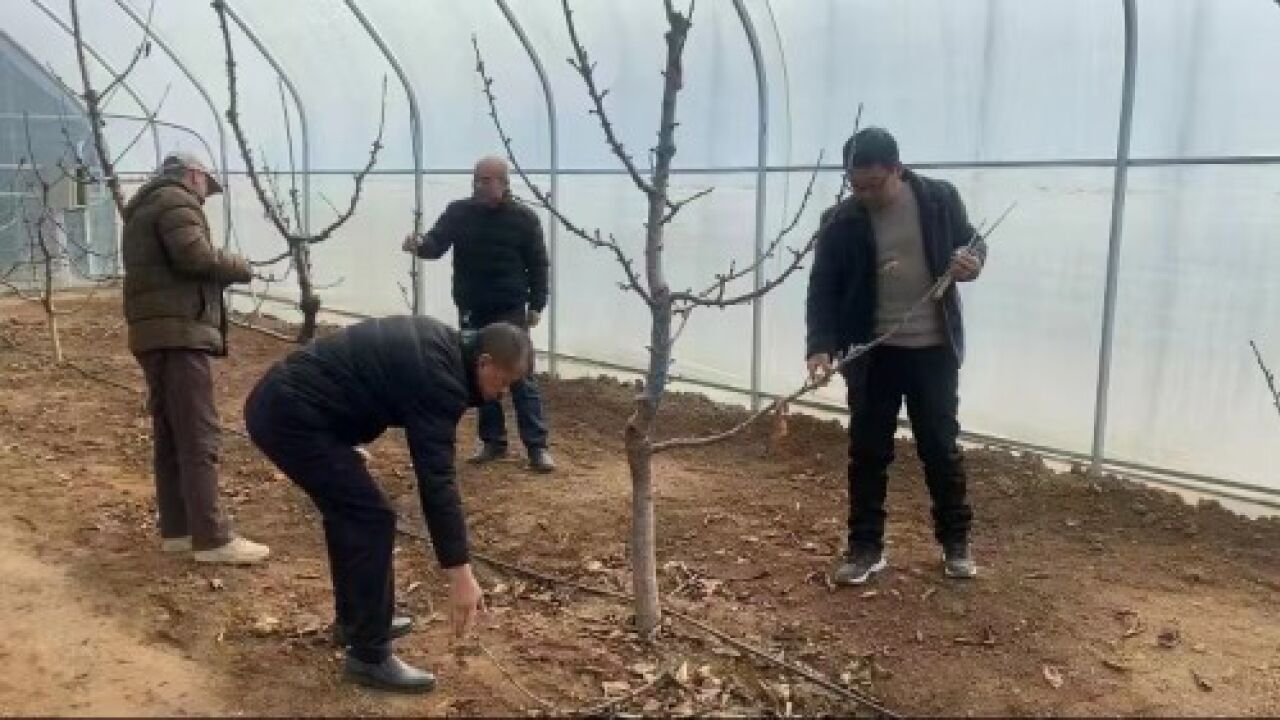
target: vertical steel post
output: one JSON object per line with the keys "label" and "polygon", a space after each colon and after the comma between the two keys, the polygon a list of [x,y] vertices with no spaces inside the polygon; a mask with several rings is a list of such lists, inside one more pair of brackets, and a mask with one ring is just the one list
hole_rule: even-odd
{"label": "vertical steel post", "polygon": [[[557,114],[553,91],[543,64],[534,47],[505,0],[495,0],[524,47],[538,76],[543,92],[548,118],[550,165],[549,198],[553,206],[558,202],[559,166],[558,133]],[[552,376],[558,372],[558,294],[557,290],[558,266],[558,238],[559,222],[552,216],[547,223],[548,247],[550,259],[550,288],[547,312],[548,320],[548,346],[549,368]]]}
{"label": "vertical steel post", "polygon": [[[417,235],[422,233],[423,219],[422,125],[417,98],[412,86],[396,55],[384,40],[376,28],[363,12],[355,0],[345,0],[347,6],[370,37],[375,43],[396,74],[408,98],[415,184],[413,233]],[[412,290],[412,311],[416,316],[424,311],[424,288],[421,259],[415,255],[412,259],[410,271]]]}
{"label": "vertical steel post", "polygon": [[[768,121],[768,80],[757,34],[743,0],[733,0],[734,7],[742,24],[750,48],[756,78],[758,115],[757,128],[756,209],[755,207],[753,289],[758,292],[764,283],[763,262],[767,183]],[[763,297],[756,297],[752,302],[752,331],[750,373],[751,407],[758,411],[762,401],[762,337]]]}
{"label": "vertical steel post", "polygon": [[1117,294],[1118,276],[1130,156],[1132,121],[1136,79],[1137,47],[1137,17],[1136,0],[1123,0],[1125,41],[1124,56],[1124,69],[1113,194],[1104,302],[1092,449],[1091,471],[1096,474],[1101,471],[1104,455]]}

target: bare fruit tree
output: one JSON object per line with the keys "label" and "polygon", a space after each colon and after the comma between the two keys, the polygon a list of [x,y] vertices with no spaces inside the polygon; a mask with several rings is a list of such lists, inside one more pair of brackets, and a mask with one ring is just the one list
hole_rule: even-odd
{"label": "bare fruit tree", "polygon": [[[0,274],[0,284],[22,299],[41,305],[46,317],[51,352],[55,363],[63,363],[64,357],[58,320],[72,312],[58,308],[56,292],[78,272],[72,254],[88,259],[92,256],[108,257],[77,240],[64,221],[66,213],[74,208],[84,209],[85,188],[92,180],[87,165],[77,152],[65,123],[62,128],[62,136],[66,142],[66,149],[53,161],[44,161],[36,151],[31,132],[30,119],[24,114],[23,118],[26,152],[17,165],[13,180],[15,195],[20,198],[13,218],[4,225],[21,223],[27,239],[27,259],[13,263]],[[87,275],[81,274],[81,280],[91,283],[90,297],[99,284]],[[28,294],[32,287],[38,287],[38,296]],[[25,267],[27,282],[20,281]]]}
{"label": "bare fruit tree", "polygon": [[[318,232],[307,232],[303,222],[299,190],[294,182],[288,193],[288,204],[284,201],[275,182],[264,182],[255,162],[239,113],[236,63],[231,34],[228,26],[226,4],[221,0],[213,0],[212,6],[217,15],[224,46],[229,94],[229,105],[226,116],[233,130],[247,174],[265,214],[286,244],[286,250],[278,256],[263,261],[251,261],[251,265],[262,267],[288,260],[289,264],[285,274],[296,273],[299,292],[299,308],[304,318],[296,340],[300,343],[309,342],[314,336],[321,303],[312,267],[311,246],[327,240],[353,216],[357,208],[366,178],[375,165],[382,143],[385,125],[386,77],[382,84],[382,103],[376,139],[372,142],[368,159],[364,167],[354,175],[354,189],[345,210],[334,209],[335,219]],[[264,160],[263,172],[273,178]],[[276,280],[268,276],[258,276],[265,280]],[[291,182],[297,173],[289,172]],[[284,119],[288,130],[288,116]]]}
{"label": "bare fruit tree", "polygon": [[477,67],[495,126],[514,168],[538,201],[569,231],[596,248],[609,251],[621,266],[625,278],[620,287],[637,295],[650,311],[649,364],[624,436],[632,484],[632,516],[630,546],[637,629],[643,637],[654,637],[661,623],[656,554],[656,524],[653,497],[654,474],[652,461],[655,454],[676,447],[655,439],[659,413],[668,384],[673,348],[694,310],[745,305],[771,291],[800,269],[815,245],[817,233],[799,248],[785,247],[790,255],[784,267],[757,289],[738,291],[737,282],[750,276],[784,247],[783,240],[796,225],[813,190],[813,177],[795,219],[777,237],[762,256],[740,266],[736,263],[698,289],[675,290],[668,281],[663,256],[666,232],[683,208],[710,193],[709,189],[677,201],[671,198],[670,182],[675,155],[678,97],[683,85],[683,55],[692,24],[693,3],[687,12],[677,11],[672,0],[664,0],[667,25],[659,125],[651,172],[641,172],[615,131],[604,102],[608,91],[597,86],[594,64],[580,38],[568,0],[562,0],[563,12],[575,55],[568,60],[582,80],[609,147],[647,203],[642,262],[637,263],[614,235],[588,230],[568,219],[530,179],[517,159],[499,116],[492,78],[488,75],[479,46],[475,43]]}
{"label": "bare fruit tree", "polygon": [[[608,251],[619,262],[625,278],[620,287],[639,296],[650,312],[649,364],[623,435],[632,483],[632,517],[630,547],[637,628],[642,636],[654,637],[662,619],[657,579],[656,523],[653,499],[653,456],[666,452],[715,444],[734,437],[768,415],[781,422],[790,402],[826,384],[833,374],[891,338],[927,303],[941,296],[953,279],[948,269],[888,332],[865,343],[851,345],[837,356],[830,371],[808,379],[793,392],[776,400],[724,431],[697,438],[657,438],[658,417],[668,382],[673,349],[695,309],[743,306],[772,291],[801,269],[837,212],[829,211],[807,241],[796,248],[783,242],[798,225],[812,194],[820,159],[794,218],[788,223],[757,259],[739,266],[737,262],[705,284],[676,292],[667,280],[663,258],[665,231],[682,209],[712,191],[708,189],[677,201],[670,197],[670,181],[676,149],[675,139],[677,102],[683,83],[683,51],[692,25],[693,3],[685,14],[676,10],[672,0],[664,0],[667,29],[659,128],[651,172],[642,173],[616,133],[604,103],[608,90],[597,86],[594,64],[579,36],[568,0],[561,1],[574,55],[568,60],[583,82],[607,144],[647,203],[642,270],[614,235],[588,230],[570,220],[527,175],[517,158],[498,111],[493,78],[489,75],[478,42],[473,38],[478,72],[495,127],[515,170],[538,202],[566,229],[595,248]],[[788,255],[777,273],[751,290],[738,290],[738,284],[785,250]],[[980,225],[968,242],[969,250],[984,242],[1012,210],[1013,205],[986,231]],[[844,201],[843,183],[835,203]]]}

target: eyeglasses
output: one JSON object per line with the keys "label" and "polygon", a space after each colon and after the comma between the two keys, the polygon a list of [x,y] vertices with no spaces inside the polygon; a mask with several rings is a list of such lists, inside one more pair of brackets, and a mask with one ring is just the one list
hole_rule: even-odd
{"label": "eyeglasses", "polygon": [[891,175],[885,174],[877,178],[855,180],[850,176],[849,182],[852,192],[856,195],[871,195],[877,193],[884,188]]}

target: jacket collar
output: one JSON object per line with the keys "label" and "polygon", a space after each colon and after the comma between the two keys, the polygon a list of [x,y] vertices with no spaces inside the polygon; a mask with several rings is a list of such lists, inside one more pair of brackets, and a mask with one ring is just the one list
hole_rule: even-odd
{"label": "jacket collar", "polygon": [[481,394],[478,380],[477,361],[479,356],[478,333],[464,330],[460,332],[460,345],[469,406],[477,407],[485,403]]}

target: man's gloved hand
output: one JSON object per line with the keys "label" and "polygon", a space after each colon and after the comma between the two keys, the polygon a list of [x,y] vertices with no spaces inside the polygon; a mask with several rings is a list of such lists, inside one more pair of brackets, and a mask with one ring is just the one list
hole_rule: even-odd
{"label": "man's gloved hand", "polygon": [[404,240],[402,247],[405,252],[416,254],[423,242],[421,236],[414,234],[409,234]]}
{"label": "man's gloved hand", "polygon": [[541,312],[530,309],[527,314],[526,322],[528,327],[531,328],[537,327],[541,319]]}

